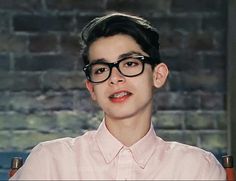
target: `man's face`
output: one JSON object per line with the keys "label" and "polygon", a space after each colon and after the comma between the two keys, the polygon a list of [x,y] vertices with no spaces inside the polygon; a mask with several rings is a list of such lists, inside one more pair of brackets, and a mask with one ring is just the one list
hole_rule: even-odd
{"label": "man's face", "polygon": [[[131,117],[135,115],[140,115],[144,113],[151,113],[153,90],[154,83],[153,78],[154,80],[152,68],[150,64],[145,64],[143,73],[135,77],[127,77],[123,75],[118,71],[116,67],[113,67],[111,75],[105,82],[99,83],[92,83],[87,80],[86,85],[90,93],[93,100],[96,101],[103,110],[107,118],[116,119],[126,118]],[[140,47],[132,37],[127,35],[122,35],[120,34],[112,36],[100,38],[91,44],[89,51],[89,59],[90,63],[97,61],[102,59],[105,62],[111,63],[117,61],[118,59],[126,54],[143,55],[148,56]]]}

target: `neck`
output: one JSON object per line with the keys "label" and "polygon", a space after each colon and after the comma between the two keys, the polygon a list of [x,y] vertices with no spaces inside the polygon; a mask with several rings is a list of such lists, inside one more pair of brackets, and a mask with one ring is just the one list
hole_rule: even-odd
{"label": "neck", "polygon": [[150,128],[151,122],[151,114],[147,115],[137,115],[134,117],[127,118],[123,119],[118,119],[110,118],[109,116],[105,115],[105,122],[106,126],[112,135],[118,139],[121,143],[128,147],[132,145],[146,135]]}

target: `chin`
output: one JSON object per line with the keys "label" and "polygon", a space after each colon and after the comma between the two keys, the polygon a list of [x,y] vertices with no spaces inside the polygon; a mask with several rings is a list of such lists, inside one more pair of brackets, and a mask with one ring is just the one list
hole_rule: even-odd
{"label": "chin", "polygon": [[127,110],[124,110],[120,111],[122,110],[108,111],[107,113],[105,112],[106,117],[109,117],[111,119],[127,119],[132,117],[136,114],[134,113],[129,109],[125,109]]}

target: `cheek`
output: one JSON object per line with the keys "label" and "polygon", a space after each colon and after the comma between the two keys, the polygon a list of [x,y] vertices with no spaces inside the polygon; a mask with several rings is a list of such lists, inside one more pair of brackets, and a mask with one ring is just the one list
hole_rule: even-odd
{"label": "cheek", "polygon": [[94,89],[93,93],[96,101],[98,102],[103,99],[105,95],[105,91],[103,87],[98,85],[94,87]]}
{"label": "cheek", "polygon": [[136,80],[131,82],[136,89],[139,90],[141,90],[137,92],[139,92],[143,95],[147,95],[152,94],[153,90],[153,79],[152,75],[146,75],[139,78],[138,76]]}
{"label": "cheek", "polygon": [[143,79],[145,79],[141,81],[143,81],[144,84],[145,82],[145,85],[151,88],[154,86],[154,78],[152,70],[148,70]]}
{"label": "cheek", "polygon": [[147,91],[145,91],[148,96],[149,94],[149,96],[153,94],[154,85],[153,76],[151,72],[150,74],[146,75],[142,81],[143,82],[139,85],[141,85],[141,90],[142,88],[142,86],[145,90]]}

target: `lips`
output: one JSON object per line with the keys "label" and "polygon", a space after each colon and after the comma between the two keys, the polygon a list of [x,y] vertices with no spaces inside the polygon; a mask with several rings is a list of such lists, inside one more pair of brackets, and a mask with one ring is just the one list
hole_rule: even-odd
{"label": "lips", "polygon": [[131,92],[127,91],[119,91],[117,92],[116,92],[109,96],[109,99],[113,102],[120,103],[124,101],[129,98],[132,94]]}

